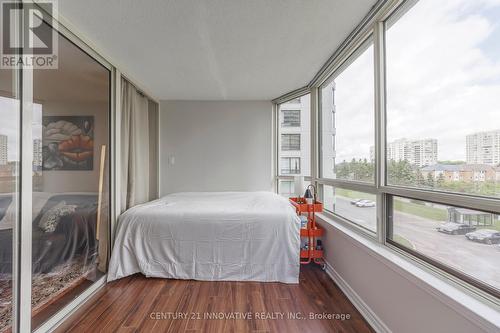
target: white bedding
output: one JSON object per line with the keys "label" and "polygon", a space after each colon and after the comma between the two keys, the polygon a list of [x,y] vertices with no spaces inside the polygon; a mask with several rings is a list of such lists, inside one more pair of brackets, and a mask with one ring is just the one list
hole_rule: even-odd
{"label": "white bedding", "polygon": [[157,277],[181,279],[232,281],[277,281],[287,283],[298,283],[300,239],[299,233],[300,221],[288,200],[270,192],[204,192],[199,193],[178,193],[169,195],[157,200],[131,208],[120,217],[108,272],[108,282],[139,272],[149,277]]}

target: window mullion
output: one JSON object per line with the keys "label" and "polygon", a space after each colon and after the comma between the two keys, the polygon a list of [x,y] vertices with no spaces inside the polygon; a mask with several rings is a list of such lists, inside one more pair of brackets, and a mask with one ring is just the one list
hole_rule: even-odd
{"label": "window mullion", "polygon": [[[385,38],[384,23],[377,21],[374,26],[374,69],[375,73],[374,77],[375,105],[375,185],[378,190],[386,184],[386,151],[385,147],[386,139],[386,127],[385,80]],[[389,222],[387,207],[387,195],[381,192],[377,196],[377,233],[379,242],[384,244],[386,239],[386,231],[388,220]]]}

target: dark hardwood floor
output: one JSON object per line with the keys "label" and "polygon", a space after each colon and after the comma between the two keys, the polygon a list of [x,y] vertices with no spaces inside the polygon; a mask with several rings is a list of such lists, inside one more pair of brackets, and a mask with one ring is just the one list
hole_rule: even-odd
{"label": "dark hardwood floor", "polygon": [[[212,282],[147,278],[141,275],[135,275],[108,284],[83,308],[73,315],[57,332],[234,332],[374,332],[371,328],[327,274],[315,265],[301,267],[300,283],[296,285],[276,283],[240,282]],[[345,319],[311,319],[309,315],[343,315]]]}

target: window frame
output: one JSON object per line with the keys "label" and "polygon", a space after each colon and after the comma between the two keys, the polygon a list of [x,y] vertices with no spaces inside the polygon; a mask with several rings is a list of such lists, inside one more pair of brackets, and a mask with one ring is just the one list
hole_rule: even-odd
{"label": "window frame", "polygon": [[[281,116],[282,122],[280,123],[280,127],[283,128],[300,128],[302,123],[301,114],[301,110],[299,109],[280,109]],[[286,124],[285,119],[285,112],[297,112],[298,114],[298,125],[284,125]]]}
{"label": "window frame", "polygon": [[[345,40],[306,87],[298,89],[273,100],[274,110],[278,112],[280,104],[307,93],[311,93],[311,182],[315,185],[322,201],[322,186],[327,185],[368,193],[376,194],[377,220],[377,231],[375,235],[351,221],[334,213],[324,212],[325,217],[330,218],[367,239],[372,239],[412,263],[417,265],[446,282],[451,283],[472,294],[488,304],[500,305],[498,290],[492,290],[479,281],[468,277],[447,266],[395,243],[387,237],[387,232],[391,227],[390,217],[392,196],[398,196],[441,204],[478,210],[500,214],[500,198],[488,197],[408,187],[397,185],[389,185],[387,181],[386,88],[385,40],[387,23],[395,22],[416,4],[418,0],[398,0],[390,2],[379,2]],[[322,178],[320,171],[322,165],[321,156],[321,137],[322,133],[320,89],[369,38],[373,38],[374,66],[374,124],[375,130],[374,153],[375,172],[373,184],[346,180]],[[279,156],[277,152],[274,159],[276,184],[281,179],[293,180],[293,177],[279,176],[276,160]],[[275,113],[275,119],[279,116]]]}
{"label": "window frame", "polygon": [[[350,228],[371,238],[380,238],[381,233],[378,226],[380,218],[379,217],[378,208],[382,203],[377,187],[377,163],[374,163],[374,182],[367,182],[355,180],[338,179],[324,177],[323,174],[324,159],[322,155],[322,142],[323,138],[322,131],[323,121],[325,121],[322,116],[322,90],[355,61],[368,49],[373,45],[373,63],[376,64],[376,45],[375,30],[371,28],[366,31],[346,54],[341,58],[328,76],[318,85],[317,118],[317,133],[318,147],[317,156],[318,170],[316,182],[320,190],[318,192],[322,201],[323,199],[323,186],[328,186],[372,194],[376,195],[377,219],[377,227],[375,232],[374,232],[343,216],[329,210],[325,209],[325,214],[339,220],[343,221]],[[377,110],[376,106],[377,92],[376,86],[374,81],[374,106],[373,110],[374,114],[374,132],[373,143],[376,148],[377,136]],[[328,111],[333,114],[338,113],[335,106],[332,108],[328,106]],[[335,140],[335,136],[332,134],[331,141]],[[331,160],[327,162],[334,164]],[[329,91],[326,93],[333,93]]]}
{"label": "window frame", "polygon": [[[500,299],[500,289],[497,289],[466,273],[450,266],[418,251],[407,247],[393,240],[390,236],[391,227],[386,229],[386,240],[388,244],[410,254],[411,255],[431,265],[436,267],[440,270],[458,278],[487,292]],[[413,198],[403,197],[395,195],[391,195],[388,199],[388,211],[392,212],[393,203],[394,197],[409,199],[415,199]],[[392,213],[390,213],[388,217],[388,226],[393,225],[392,219],[393,219]],[[471,207],[464,207],[455,205],[446,204],[444,205],[460,208],[471,209]],[[427,203],[444,204],[440,202],[425,200],[419,200]],[[497,215],[499,213],[491,212],[492,211],[477,210],[479,211]]]}
{"label": "window frame", "polygon": [[[280,133],[281,141],[281,151],[293,152],[294,151],[300,151],[302,147],[301,146],[301,134],[299,133]],[[298,137],[298,148],[296,149],[294,148],[296,147],[292,146],[292,136],[294,137]],[[287,136],[288,138],[288,144],[287,149],[284,149],[283,144],[283,137],[284,137]]]}
{"label": "window frame", "polygon": [[[280,170],[280,174],[283,175],[300,175],[302,169],[301,168],[301,158],[298,156],[284,156],[280,157],[280,166],[281,166]],[[289,172],[296,169],[291,168],[292,162],[294,160],[298,161],[298,168],[298,172]],[[289,167],[287,173],[283,172],[283,159],[285,159],[289,161],[287,163]]]}

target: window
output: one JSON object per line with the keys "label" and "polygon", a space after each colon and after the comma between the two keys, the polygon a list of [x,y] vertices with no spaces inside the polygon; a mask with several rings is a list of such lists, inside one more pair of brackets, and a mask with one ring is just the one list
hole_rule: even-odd
{"label": "window", "polygon": [[282,110],[282,121],[281,126],[284,127],[300,127],[300,115],[301,111],[299,110]]}
{"label": "window", "polygon": [[281,174],[286,175],[293,174],[295,175],[300,174],[300,157],[285,157],[281,158]]}
{"label": "window", "polygon": [[[500,49],[497,44],[500,33],[500,3],[496,1],[465,1],[438,2],[431,0],[404,1],[392,7],[393,13],[386,20],[387,8],[374,15],[377,26],[383,20],[385,38],[372,38],[371,26],[367,26],[352,40],[356,42],[339,51],[340,57],[324,66],[325,70],[335,67],[330,73],[322,72],[313,79],[312,86],[319,89],[317,105],[319,109],[317,128],[318,148],[314,163],[319,169],[315,181],[326,212],[368,234],[378,234],[380,243],[408,252],[408,258],[420,259],[442,271],[447,278],[450,274],[474,287],[481,296],[488,298],[483,292],[500,297],[500,165]],[[305,105],[307,95],[296,101],[279,104],[278,139],[278,190],[282,193],[295,194],[293,158],[303,153],[293,149],[309,149],[310,132],[302,131],[309,126],[310,116],[301,111],[300,127],[286,125],[294,122],[291,115],[286,113]],[[300,174],[310,174],[310,152],[305,159],[300,155]],[[375,59],[375,41],[385,58]],[[386,156],[385,160],[376,157],[380,151]],[[375,140],[375,134],[386,137]],[[381,80],[375,80],[376,70]],[[316,82],[325,77],[325,82]]]}
{"label": "window", "polygon": [[327,185],[323,185],[323,197],[324,209],[342,217],[371,232],[376,233],[376,196],[373,194],[346,189]]}
{"label": "window", "polygon": [[300,134],[282,134],[281,137],[281,146],[282,150],[287,151],[300,150],[301,144],[300,146],[301,141],[301,137]]}
{"label": "window", "polygon": [[[387,220],[387,241],[436,266],[496,296],[500,297],[500,272],[498,268],[500,253],[494,244],[500,243],[499,205],[491,205],[492,212],[477,210],[477,203],[484,203],[481,197],[500,198],[500,75],[498,69],[500,54],[497,40],[500,33],[500,4],[492,2],[469,2],[455,1],[444,4],[429,0],[422,0],[391,16],[385,24],[386,42],[386,184],[399,187],[399,193],[387,193],[386,198],[389,209]],[[457,201],[449,192],[464,194],[460,199],[461,208],[452,204]]]}
{"label": "window", "polygon": [[[278,136],[278,176],[288,176],[293,175],[310,176],[310,165],[311,161],[310,144],[311,123],[310,120],[311,116],[310,107],[310,94],[307,94],[278,105],[278,126],[277,130]],[[298,167],[289,164],[291,158],[298,158],[298,163],[294,162]]]}
{"label": "window", "polygon": [[373,49],[372,42],[368,41],[351,56],[349,60],[334,73],[332,77],[321,89],[321,139],[322,143],[321,156],[321,178],[361,181],[374,183],[374,162],[370,155],[370,149],[374,144],[374,78]]}
{"label": "window", "polygon": [[[446,5],[430,0],[421,0],[401,17],[397,16],[386,23],[387,121],[387,182],[391,185],[416,187],[422,189],[463,193],[482,196],[500,197],[500,106],[500,76],[498,69],[500,50],[497,46],[500,32],[500,5],[484,1],[471,2],[455,1]],[[416,22],[426,22],[422,26]]]}
{"label": "window", "polygon": [[451,270],[467,279],[473,280],[491,289],[496,295],[500,295],[500,252],[494,244],[500,244],[500,220],[499,215],[493,213],[399,197],[392,197],[391,213],[392,221],[391,227],[388,231],[388,239],[399,246],[431,261],[446,270]]}

